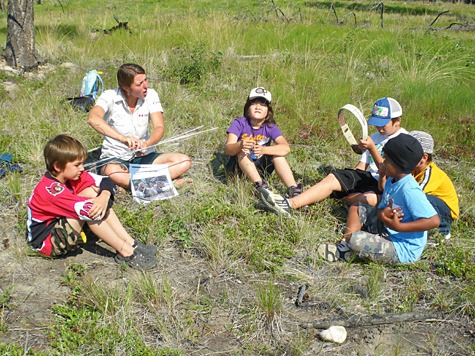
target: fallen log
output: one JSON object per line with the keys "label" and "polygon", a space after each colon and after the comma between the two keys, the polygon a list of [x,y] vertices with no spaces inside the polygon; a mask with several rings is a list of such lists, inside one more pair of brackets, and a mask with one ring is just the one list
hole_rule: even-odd
{"label": "fallen log", "polygon": [[301,323],[300,326],[305,329],[315,328],[316,329],[327,329],[331,326],[343,326],[349,328],[372,326],[388,324],[393,324],[405,322],[421,321],[426,322],[435,322],[446,321],[441,314],[431,313],[423,313],[413,312],[411,313],[393,314],[353,315],[344,319],[324,320],[318,320],[306,323]]}

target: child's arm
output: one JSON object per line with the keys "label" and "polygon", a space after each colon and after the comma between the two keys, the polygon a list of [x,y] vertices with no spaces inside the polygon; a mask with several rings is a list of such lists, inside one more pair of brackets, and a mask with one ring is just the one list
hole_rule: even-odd
{"label": "child's arm", "polygon": [[95,197],[90,200],[93,204],[89,211],[89,215],[94,219],[98,218],[102,219],[108,211],[110,202],[111,192],[106,190],[102,190],[99,195]]}
{"label": "child's arm", "polygon": [[253,149],[254,153],[258,156],[262,155],[279,156],[283,157],[290,153],[290,146],[287,141],[283,136],[278,136],[275,140],[276,145],[266,146],[255,145]]}
{"label": "child's arm", "polygon": [[392,209],[392,206],[387,206],[386,208],[378,210],[378,216],[385,226],[395,231],[402,232],[413,232],[426,231],[439,226],[440,222],[439,216],[437,214],[429,218],[421,218],[414,221],[408,222],[401,222],[403,214],[398,213],[397,209]]}
{"label": "child's arm", "polygon": [[227,141],[225,147],[225,151],[226,155],[231,156],[235,156],[241,152],[242,151],[246,152],[244,153],[249,153],[250,150],[253,149],[254,145],[254,141],[250,140],[242,140],[238,142],[238,138],[235,134],[231,133],[228,133],[228,136]]}
{"label": "child's arm", "polygon": [[81,197],[85,197],[90,199],[88,201],[92,203],[88,213],[91,218],[94,219],[98,218],[101,219],[106,215],[107,211],[111,208],[113,203],[113,199],[112,190],[102,189],[98,187],[93,185],[83,190],[77,194]]}
{"label": "child's arm", "polygon": [[381,167],[380,166],[384,159],[383,158],[377,149],[375,144],[371,137],[372,136],[368,136],[366,140],[361,139],[359,142],[359,146],[370,153],[377,167]]}
{"label": "child's arm", "polygon": [[378,183],[378,187],[380,191],[383,191],[387,180],[387,177],[385,172],[385,168],[384,164],[383,164],[379,166],[379,174]]}
{"label": "child's arm", "polygon": [[[87,210],[87,215],[93,220],[102,219],[105,215],[110,207],[111,209],[113,202],[113,196],[114,182],[108,177],[98,175],[83,171],[77,181],[70,181],[70,185],[73,187],[72,198],[73,200],[75,195],[79,199],[88,198],[85,203],[83,210]],[[82,214],[78,214],[80,219]],[[65,199],[68,195],[64,195]]]}

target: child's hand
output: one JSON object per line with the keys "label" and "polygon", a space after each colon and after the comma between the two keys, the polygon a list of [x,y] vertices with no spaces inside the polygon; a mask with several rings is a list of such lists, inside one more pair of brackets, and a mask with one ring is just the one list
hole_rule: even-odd
{"label": "child's hand", "polygon": [[265,146],[262,146],[257,144],[255,145],[254,146],[253,151],[255,155],[255,156],[259,157],[263,155],[264,154]]}
{"label": "child's hand", "polygon": [[241,144],[242,151],[249,155],[249,153],[251,152],[249,151],[254,149],[254,141],[250,140],[243,140],[242,139]]}
{"label": "child's hand", "polygon": [[107,211],[108,202],[110,197],[110,193],[108,194],[107,194],[103,191],[100,195],[95,198],[88,200],[94,204],[92,206],[88,213],[90,217],[94,220],[99,219],[99,220],[103,218]]}
{"label": "child's hand", "polygon": [[375,148],[375,146],[374,142],[370,136],[366,136],[368,137],[365,139],[360,139],[359,143],[359,147],[363,149],[364,150],[370,150],[373,148]]}
{"label": "child's hand", "polygon": [[402,208],[398,206],[393,207],[393,202],[394,201],[390,200],[389,205],[381,211],[380,218],[384,225],[389,228],[398,232],[401,225],[401,220],[403,219],[404,213],[402,212]]}

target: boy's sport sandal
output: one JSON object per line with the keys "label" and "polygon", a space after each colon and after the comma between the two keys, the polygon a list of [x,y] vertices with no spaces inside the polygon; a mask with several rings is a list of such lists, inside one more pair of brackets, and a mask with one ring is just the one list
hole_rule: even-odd
{"label": "boy's sport sandal", "polygon": [[114,259],[116,263],[123,265],[124,264],[132,268],[144,271],[152,268],[156,266],[156,261],[154,257],[145,254],[141,251],[137,251],[137,248],[132,255],[127,257],[124,257],[119,254],[116,255]]}
{"label": "boy's sport sandal", "polygon": [[135,239],[132,247],[139,251],[142,251],[144,254],[152,256],[155,256],[158,250],[156,246],[152,245],[148,245],[143,243],[139,240]]}

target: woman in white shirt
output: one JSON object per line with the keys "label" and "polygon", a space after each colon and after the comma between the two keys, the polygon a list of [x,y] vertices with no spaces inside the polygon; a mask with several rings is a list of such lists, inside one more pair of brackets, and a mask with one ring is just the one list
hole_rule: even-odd
{"label": "woman in white shirt", "polygon": [[[97,100],[93,109],[89,112],[88,122],[95,130],[104,136],[101,159],[111,159],[101,168],[101,174],[108,176],[118,185],[126,189],[130,189],[130,176],[128,167],[130,163],[141,164],[168,164],[171,179],[176,179],[175,184],[179,186],[184,184],[184,178],[177,179],[186,172],[191,166],[191,161],[188,155],[180,153],[161,153],[155,152],[153,145],[157,144],[162,138],[164,134],[164,126],[163,111],[157,91],[148,88],[147,76],[144,69],[136,64],[123,64],[119,69],[117,74],[118,88],[114,90],[106,90]],[[150,136],[148,130],[149,122],[153,129]]]}

